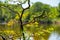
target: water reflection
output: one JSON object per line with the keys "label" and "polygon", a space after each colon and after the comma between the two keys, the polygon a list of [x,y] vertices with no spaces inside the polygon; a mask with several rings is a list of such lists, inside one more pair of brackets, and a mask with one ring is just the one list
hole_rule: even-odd
{"label": "water reflection", "polygon": [[49,40],[60,40],[60,35],[59,37],[58,33],[54,32],[52,32],[49,38]]}

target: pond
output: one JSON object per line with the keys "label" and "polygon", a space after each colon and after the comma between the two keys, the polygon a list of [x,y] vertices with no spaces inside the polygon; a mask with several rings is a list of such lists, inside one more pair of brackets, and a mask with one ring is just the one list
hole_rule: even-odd
{"label": "pond", "polygon": [[60,40],[60,24],[56,24],[58,25],[53,25],[55,26],[55,30],[51,33],[48,40]]}
{"label": "pond", "polygon": [[[26,27],[29,31],[25,32],[26,40],[43,40],[43,37],[45,40],[60,40],[60,34],[59,33],[60,31],[59,31],[60,30],[60,25],[58,25],[56,24],[54,25],[53,23],[52,25],[48,25],[46,24],[46,25],[44,24],[44,25],[41,24],[41,25],[38,25],[42,27],[35,27],[36,25],[36,24],[31,27]],[[56,30],[53,31],[51,31],[54,26]],[[14,40],[20,40],[20,38],[19,37]],[[28,34],[28,32],[30,32],[31,33],[31,35]],[[34,34],[32,35],[32,32],[34,32]],[[34,39],[34,35],[36,39]],[[33,26],[36,28],[33,28]],[[32,31],[31,28],[33,28]],[[21,40],[24,40],[21,38]],[[30,26],[32,25],[32,24]],[[58,28],[56,29],[56,28]],[[11,33],[11,31],[10,32]],[[30,38],[28,39],[28,38]],[[57,29],[58,29],[58,30]],[[38,32],[37,31],[38,31]],[[51,33],[50,33],[51,32]],[[32,36],[31,35],[32,35]],[[10,39],[9,39],[10,40]],[[12,39],[11,40],[12,40]]]}
{"label": "pond", "polygon": [[60,35],[59,37],[58,33],[52,32],[48,40],[60,40]]}

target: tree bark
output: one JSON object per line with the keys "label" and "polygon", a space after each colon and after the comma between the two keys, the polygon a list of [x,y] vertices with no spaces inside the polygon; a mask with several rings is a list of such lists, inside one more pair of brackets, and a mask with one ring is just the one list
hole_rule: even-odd
{"label": "tree bark", "polygon": [[[19,19],[20,22],[20,26],[22,31],[23,40],[25,40],[25,34],[24,34],[24,29],[23,29],[23,21],[22,21],[22,17],[25,11],[26,10],[30,8],[30,0],[28,0],[28,7],[27,8],[24,8],[22,7],[23,10],[22,10],[22,13]],[[22,6],[22,5],[21,6]]]}

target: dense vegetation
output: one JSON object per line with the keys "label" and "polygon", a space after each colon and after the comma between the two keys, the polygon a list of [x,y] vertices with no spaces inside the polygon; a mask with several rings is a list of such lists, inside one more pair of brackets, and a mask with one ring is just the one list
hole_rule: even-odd
{"label": "dense vegetation", "polygon": [[[59,18],[60,18],[60,4],[57,7],[53,7],[47,4],[44,4],[40,2],[36,2],[36,3],[32,4],[32,6],[30,7],[30,9],[25,10],[24,14],[23,14],[22,21],[23,21],[23,25],[24,27],[23,28],[24,28],[24,34],[25,34],[25,38],[27,38],[26,40],[29,40],[30,39],[30,37],[33,37],[34,40],[48,40],[49,36],[51,32],[54,31],[55,28],[54,25],[51,24],[55,23],[55,21],[59,21]],[[9,39],[9,36],[14,36],[10,39],[15,40],[17,38],[21,39],[22,36],[22,31],[20,27],[20,23],[19,23],[19,15],[21,15],[22,11],[23,10],[20,5],[16,5],[16,4],[6,4],[6,3],[2,3],[2,2],[0,2],[0,35],[8,39],[6,39],[7,40]],[[11,10],[11,9],[13,9]],[[17,14],[17,13],[19,13]],[[57,20],[58,19],[58,20]],[[28,38],[27,37],[28,37]]]}

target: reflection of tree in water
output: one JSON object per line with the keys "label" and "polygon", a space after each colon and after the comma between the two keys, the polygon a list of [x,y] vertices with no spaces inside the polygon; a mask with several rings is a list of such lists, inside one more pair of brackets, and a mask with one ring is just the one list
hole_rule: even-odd
{"label": "reflection of tree in water", "polygon": [[0,17],[0,23],[5,22],[5,17]]}
{"label": "reflection of tree in water", "polygon": [[6,40],[6,38],[4,36],[0,35],[0,40]]}

